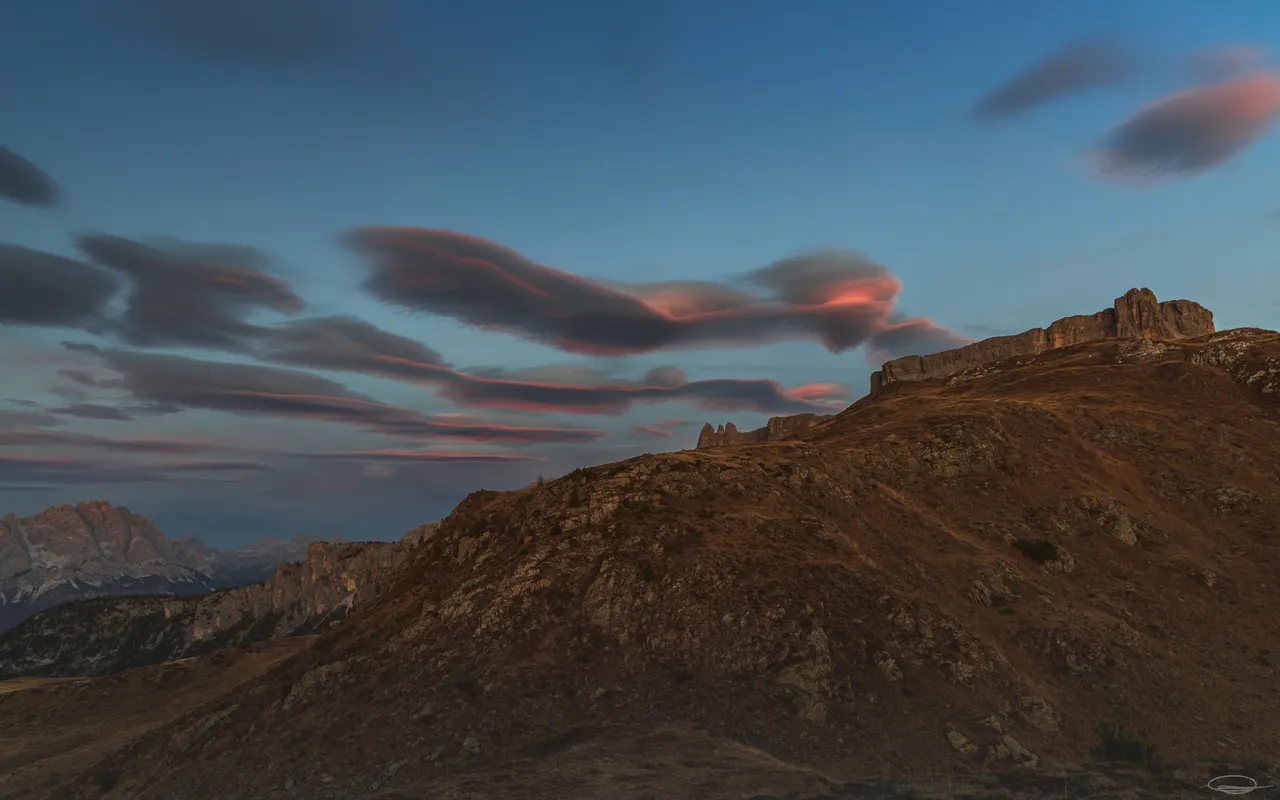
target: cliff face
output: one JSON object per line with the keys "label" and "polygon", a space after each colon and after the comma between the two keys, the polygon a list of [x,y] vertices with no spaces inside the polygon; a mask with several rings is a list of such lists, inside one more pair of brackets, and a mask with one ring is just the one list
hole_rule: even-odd
{"label": "cliff face", "polygon": [[[208,561],[216,588],[230,588],[265,581],[273,575],[277,565],[286,562],[297,562],[306,559],[309,545],[320,540],[312,537],[294,536],[288,539],[266,538],[233,550],[207,549]],[[334,538],[323,541],[336,544],[344,540]]]}
{"label": "cliff face", "polygon": [[[1021,334],[989,338],[963,347],[923,356],[908,356],[884,363],[881,370],[871,373],[870,392],[874,394],[888,383],[899,381],[921,381],[945,377],[987,363],[1108,338],[1126,338],[1176,340],[1193,338],[1215,333],[1212,311],[1188,299],[1159,302],[1150,288],[1130,290],[1116,300],[1113,307],[1091,315],[1079,315],[1059,319],[1046,328],[1035,328]],[[815,425],[833,417],[802,414],[770,419],[767,427],[741,432],[731,422],[714,429],[709,423],[703,427],[695,449],[797,439]]]}
{"label": "cliff face", "polygon": [[428,535],[434,526],[426,526],[409,533],[402,543],[310,543],[304,562],[279,564],[271,578],[263,583],[212,592],[201,597],[143,596],[100,598],[65,604],[31,617],[0,638],[0,680],[20,676],[62,677],[104,675],[127,669],[206,653],[228,646],[323,631],[344,620],[351,611],[375,597],[385,577],[401,562],[413,543]]}
{"label": "cliff face", "polygon": [[733,423],[727,423],[714,429],[708,422],[701,430],[695,449],[786,440],[798,437],[815,425],[832,418],[835,415],[818,415],[811,413],[797,415],[770,418],[764,427],[749,431],[739,431]]}
{"label": "cliff face", "polygon": [[885,385],[897,381],[918,381],[945,377],[970,368],[1011,357],[1036,354],[1049,350],[1107,338],[1134,338],[1176,340],[1204,336],[1215,332],[1212,312],[1197,303],[1185,300],[1159,302],[1151,289],[1132,289],[1116,300],[1114,307],[1089,315],[1072,316],[1057,320],[1046,328],[1036,328],[1017,335],[994,337],[959,348],[923,356],[910,356],[886,362],[881,370],[871,374],[870,390],[873,394]]}

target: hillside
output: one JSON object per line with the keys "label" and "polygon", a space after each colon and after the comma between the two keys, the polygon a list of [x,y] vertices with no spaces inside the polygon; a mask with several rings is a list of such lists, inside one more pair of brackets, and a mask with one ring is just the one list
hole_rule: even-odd
{"label": "hillside", "polygon": [[[570,796],[552,785],[508,784],[514,775],[588,751],[627,773],[612,784],[617,796],[671,796],[677,768],[627,755],[650,735],[686,748],[680,763],[709,764],[739,746],[831,781],[909,776],[930,770],[1051,773],[1101,758],[1153,757],[1182,770],[1164,775],[1190,793],[1216,762],[1275,766],[1280,735],[1279,631],[1274,624],[1276,577],[1280,572],[1280,334],[1248,328],[1178,341],[1108,339],[990,363],[935,381],[896,381],[794,441],[654,455],[588,469],[515,492],[472,494],[412,551],[387,588],[343,625],[265,676],[136,742],[93,767],[66,797],[102,798],[105,773],[114,798],[407,797],[447,786],[452,797],[499,796],[495,787]],[[726,797],[708,784],[689,796]]]}
{"label": "hillside", "polygon": [[116,749],[219,698],[309,645],[314,637],[303,637],[256,645],[132,671],[107,678],[55,680],[37,678],[0,682],[0,718],[22,721],[20,725],[7,724],[0,728],[0,796],[10,800],[48,798],[50,788],[71,779]]}

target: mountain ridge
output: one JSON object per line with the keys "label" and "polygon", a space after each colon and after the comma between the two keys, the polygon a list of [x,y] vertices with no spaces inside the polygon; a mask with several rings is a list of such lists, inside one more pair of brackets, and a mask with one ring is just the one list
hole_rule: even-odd
{"label": "mountain ridge", "polygon": [[[970,344],[925,355],[911,355],[884,362],[881,368],[871,374],[869,395],[874,395],[891,383],[940,379],[1011,357],[1036,355],[1045,351],[1087,342],[1109,339],[1188,339],[1212,334],[1216,331],[1212,312],[1198,303],[1187,300],[1160,301],[1149,288],[1133,288],[1114,300],[1113,306],[1091,315],[1076,315],[1060,318],[1044,328],[1034,328],[1020,334],[991,337]],[[807,414],[771,417],[763,428],[740,432],[732,422],[713,427],[709,422],[702,429],[694,449],[787,440],[800,438],[812,427],[832,419],[836,415]]]}
{"label": "mountain ridge", "polygon": [[93,677],[206,654],[230,647],[321,633],[343,622],[354,610],[376,597],[381,581],[402,561],[422,529],[414,529],[400,542],[310,542],[304,560],[279,563],[267,581],[212,591],[198,596],[153,595],[86,598],[54,607],[32,615],[0,636],[0,681],[21,677]]}
{"label": "mountain ridge", "polygon": [[309,539],[265,540],[232,551],[217,550],[192,537],[170,539],[144,516],[100,498],[72,504],[56,504],[26,518],[10,513],[0,517],[0,633],[34,613],[76,599],[124,594],[203,594],[217,589],[254,582],[269,577],[277,562],[304,558]]}

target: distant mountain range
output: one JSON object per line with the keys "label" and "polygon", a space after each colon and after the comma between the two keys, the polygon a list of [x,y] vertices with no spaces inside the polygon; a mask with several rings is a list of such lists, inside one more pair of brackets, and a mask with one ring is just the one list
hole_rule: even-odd
{"label": "distant mountain range", "polygon": [[12,514],[0,517],[0,632],[37,612],[73,600],[128,594],[196,594],[263,581],[272,575],[277,563],[305,560],[308,543],[318,539],[298,536],[288,539],[264,539],[235,550],[216,550],[193,538],[169,539],[142,515],[100,499],[73,505],[54,505],[33,516],[20,518]]}

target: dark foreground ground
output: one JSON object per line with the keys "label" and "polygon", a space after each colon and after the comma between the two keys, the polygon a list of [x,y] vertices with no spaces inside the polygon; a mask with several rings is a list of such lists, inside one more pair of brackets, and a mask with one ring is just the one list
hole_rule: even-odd
{"label": "dark foreground ground", "polygon": [[[1024,768],[977,774],[963,771],[958,761],[911,774],[844,782],[759,750],[681,725],[671,724],[636,728],[602,729],[583,728],[529,748],[518,758],[489,759],[482,751],[461,757],[471,763],[446,769],[436,753],[408,750],[377,779],[358,787],[322,772],[302,773],[236,798],[343,798],[377,800],[553,800],[673,800],[679,798],[714,800],[992,800],[1186,798],[1223,797],[1205,786],[1215,776],[1236,773],[1252,776],[1260,785],[1277,784],[1270,765],[1223,762],[1182,765],[1094,763],[1077,768]],[[309,638],[240,648],[221,654],[135,670],[99,679],[22,679],[0,683],[0,800],[59,798],[79,776],[90,773],[105,796],[118,787],[104,757],[253,678],[314,642]],[[224,795],[187,791],[173,800],[222,800]],[[1251,800],[1276,800],[1280,791],[1266,787],[1247,794]]]}

